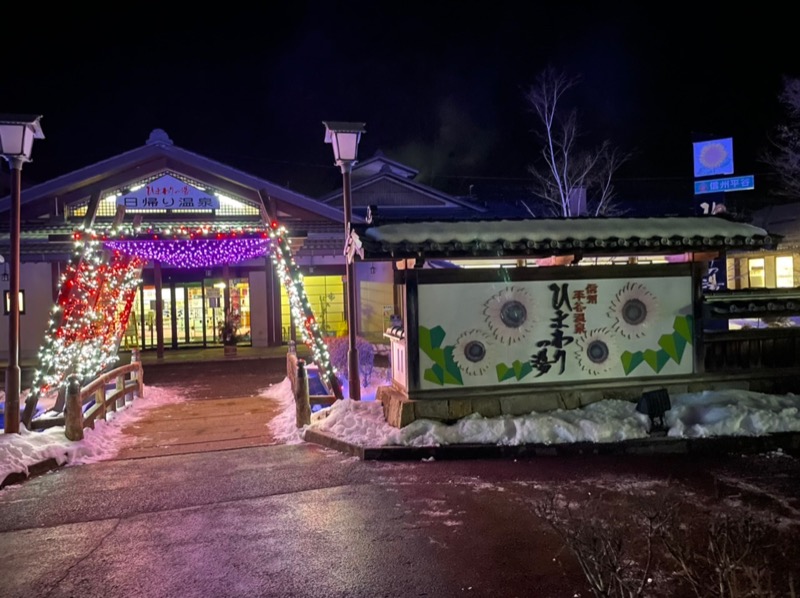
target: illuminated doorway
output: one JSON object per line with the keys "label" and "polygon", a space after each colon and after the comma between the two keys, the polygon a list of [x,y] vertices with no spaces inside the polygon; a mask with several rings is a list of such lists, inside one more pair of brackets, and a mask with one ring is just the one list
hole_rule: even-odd
{"label": "illuminated doorway", "polygon": [[[224,292],[225,283],[220,279],[208,278],[198,282],[181,283],[171,282],[161,290],[162,308],[162,325],[164,348],[198,348],[223,345],[219,329],[225,315]],[[156,328],[156,290],[154,285],[142,285],[132,311],[124,339],[124,348],[136,346],[143,350],[156,349],[158,345],[158,336]],[[230,299],[232,308],[239,311],[241,323],[239,331],[240,344],[250,344],[250,306],[249,283],[246,279],[231,279]]]}

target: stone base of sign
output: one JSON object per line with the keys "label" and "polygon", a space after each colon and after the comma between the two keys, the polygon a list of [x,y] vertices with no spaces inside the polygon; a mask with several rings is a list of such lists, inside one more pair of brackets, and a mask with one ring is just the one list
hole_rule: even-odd
{"label": "stone base of sign", "polygon": [[580,408],[601,400],[616,399],[638,401],[643,392],[658,389],[666,389],[670,395],[709,390],[739,389],[760,392],[788,392],[783,386],[774,383],[781,378],[775,371],[772,377],[758,377],[752,373],[733,375],[705,375],[676,378],[661,378],[604,384],[596,382],[583,385],[573,384],[566,390],[552,387],[540,390],[528,388],[515,390],[509,387],[474,389],[459,388],[452,391],[452,396],[447,396],[451,391],[431,391],[418,398],[410,398],[406,392],[390,385],[377,388],[376,399],[382,404],[385,421],[395,428],[401,428],[418,419],[429,419],[449,424],[474,413],[488,418],[509,415],[515,416],[558,409],[571,409]]}

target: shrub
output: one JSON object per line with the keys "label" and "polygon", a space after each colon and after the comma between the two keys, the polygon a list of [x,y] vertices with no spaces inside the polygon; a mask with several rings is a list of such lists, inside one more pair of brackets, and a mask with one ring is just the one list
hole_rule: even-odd
{"label": "shrub", "polygon": [[[348,372],[348,361],[349,337],[327,337],[325,340],[329,353],[332,366],[341,374],[346,376]],[[366,387],[370,381],[374,366],[374,346],[364,338],[356,337],[356,348],[358,352],[359,362],[359,371],[361,386]]]}

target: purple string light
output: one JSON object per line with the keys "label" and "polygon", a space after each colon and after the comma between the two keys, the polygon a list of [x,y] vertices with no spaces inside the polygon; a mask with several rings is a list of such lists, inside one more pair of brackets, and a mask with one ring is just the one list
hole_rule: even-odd
{"label": "purple string light", "polygon": [[265,255],[270,240],[264,238],[243,238],[172,240],[108,240],[104,242],[106,248],[151,261],[157,261],[180,268],[197,268],[237,263]]}

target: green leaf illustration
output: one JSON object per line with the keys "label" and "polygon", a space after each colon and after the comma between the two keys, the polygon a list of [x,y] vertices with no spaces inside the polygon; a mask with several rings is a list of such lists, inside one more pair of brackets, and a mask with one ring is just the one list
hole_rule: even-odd
{"label": "green leaf illustration", "polygon": [[419,341],[420,349],[427,354],[435,348],[439,348],[445,336],[445,334],[442,328],[438,326],[432,329],[429,329],[423,326],[419,326]]}
{"label": "green leaf illustration", "polygon": [[423,374],[423,378],[428,381],[432,382],[439,385],[444,385],[444,373],[442,369],[438,364],[434,364],[431,368],[426,369]]}
{"label": "green leaf illustration", "polygon": [[628,375],[640,364],[644,361],[644,360],[641,350],[634,353],[625,350],[621,355],[621,360],[625,374]]}
{"label": "green leaf illustration", "polygon": [[692,344],[693,316],[677,316],[674,321],[672,333],[663,335],[658,339],[659,350],[650,349],[634,352],[626,351],[622,353],[620,357],[624,372],[627,376],[644,361],[658,374],[670,359],[677,363],[681,363],[687,344]]}
{"label": "green leaf illustration", "polygon": [[673,326],[675,332],[683,338],[687,343],[692,344],[693,315],[688,315],[686,316],[680,316],[676,317]]}
{"label": "green leaf illustration", "polygon": [[513,378],[515,376],[514,372],[512,368],[503,363],[499,363],[496,368],[497,377],[498,381],[502,381]]}
{"label": "green leaf illustration", "polygon": [[675,362],[680,363],[687,343],[686,339],[676,332],[675,333],[663,335],[659,340],[658,344]]}
{"label": "green leaf illustration", "polygon": [[670,358],[666,351],[662,350],[658,350],[646,349],[643,354],[644,361],[657,373],[661,371]]}
{"label": "green leaf illustration", "polygon": [[439,385],[449,384],[464,385],[460,370],[453,359],[453,346],[440,347],[446,335],[445,331],[439,326],[429,329],[420,325],[419,330],[419,340],[420,350],[435,363],[432,367],[424,370],[423,375],[424,379]]}
{"label": "green leaf illustration", "polygon": [[496,366],[497,380],[502,381],[514,378],[519,380],[531,373],[533,368],[529,362],[522,362],[516,359],[511,366],[501,363]]}

